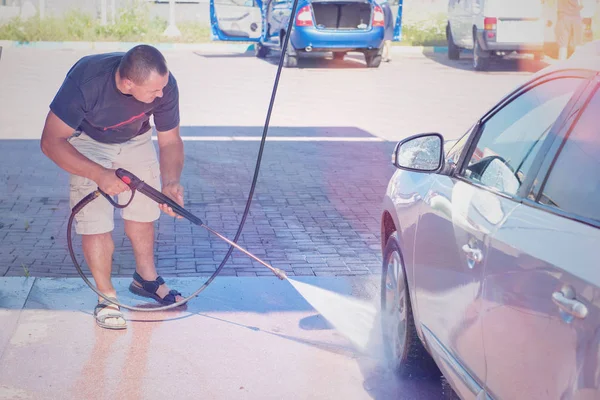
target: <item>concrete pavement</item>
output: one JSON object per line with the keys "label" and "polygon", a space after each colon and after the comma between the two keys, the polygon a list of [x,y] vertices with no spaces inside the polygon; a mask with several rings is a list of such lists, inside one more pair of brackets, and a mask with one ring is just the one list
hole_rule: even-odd
{"label": "concrete pavement", "polygon": [[[293,399],[440,399],[447,388],[437,379],[399,380],[388,368],[382,353],[377,306],[378,281],[373,277],[321,278],[309,277],[297,279],[333,294],[360,299],[372,312],[369,316],[371,322],[362,326],[366,340],[362,345],[349,339],[325,320],[288,282],[272,278],[218,278],[183,310],[148,313],[125,312],[129,328],[124,331],[108,331],[96,326],[91,313],[95,304],[95,294],[78,278],[20,278],[0,278],[0,387],[0,397],[4,399],[149,399]],[[171,285],[188,294],[204,281],[196,278],[169,279]],[[127,293],[128,279],[116,279],[120,300],[128,304],[140,305],[140,299]],[[353,309],[348,309],[348,317],[352,318]]]}
{"label": "concrete pavement", "polygon": [[[92,315],[96,297],[77,276],[69,258],[65,241],[68,212],[68,176],[40,153],[39,138],[47,108],[67,69],[86,51],[62,50],[4,49],[0,66],[0,273],[0,398],[14,399],[179,398],[441,399],[446,390],[439,379],[400,381],[391,374],[382,361],[377,318],[380,262],[379,217],[381,198],[393,170],[389,158],[396,141],[414,133],[436,130],[453,139],[465,131],[481,113],[541,65],[514,60],[493,67],[490,73],[473,73],[467,60],[450,63],[441,56],[402,56],[376,70],[366,69],[361,58],[350,57],[344,62],[305,60],[299,69],[284,70],[254,202],[239,244],[296,278],[334,292],[365,300],[372,312],[369,325],[359,325],[368,340],[360,346],[342,330],[336,329],[287,282],[279,281],[266,269],[236,251],[216,281],[184,310],[152,314],[126,312],[130,328],[124,332],[109,332],[95,326]],[[216,54],[175,51],[165,53],[181,87],[182,133],[187,151],[183,179],[186,190],[186,206],[219,232],[233,238],[245,203],[278,59],[262,61],[246,54]],[[156,259],[160,272],[172,287],[188,294],[216,269],[228,246],[202,229],[163,216],[157,225]],[[141,301],[126,292],[135,263],[119,217],[115,232],[114,278],[121,300],[131,305]]]}

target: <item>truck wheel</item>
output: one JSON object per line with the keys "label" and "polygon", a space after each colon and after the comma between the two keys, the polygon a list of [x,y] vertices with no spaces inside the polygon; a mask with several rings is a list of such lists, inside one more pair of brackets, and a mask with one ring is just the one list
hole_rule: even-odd
{"label": "truck wheel", "polygon": [[473,58],[473,68],[477,71],[486,71],[489,69],[490,61],[490,54],[481,48],[480,44],[475,34],[473,36],[474,43]]}
{"label": "truck wheel", "polygon": [[447,46],[448,50],[447,54],[449,59],[452,60],[459,60],[460,58],[460,49],[454,42],[449,22],[446,28]]}

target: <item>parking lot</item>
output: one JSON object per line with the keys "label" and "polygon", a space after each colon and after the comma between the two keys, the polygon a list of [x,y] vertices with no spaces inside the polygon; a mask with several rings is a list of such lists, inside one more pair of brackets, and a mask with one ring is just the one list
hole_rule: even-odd
{"label": "parking lot", "polygon": [[[480,114],[545,64],[526,59],[504,61],[485,73],[473,73],[469,59],[449,63],[444,54],[395,53],[393,61],[375,69],[366,69],[362,57],[349,57],[344,61],[304,60],[297,69],[283,70],[252,208],[239,244],[298,280],[363,301],[360,310],[367,309],[355,323],[369,335],[363,349],[331,325],[288,284],[258,278],[273,273],[236,251],[216,282],[184,312],[127,314],[133,333],[117,342],[111,332],[97,328],[88,314],[96,301],[78,277],[67,252],[68,176],[40,153],[39,138],[50,101],[70,66],[87,52],[72,50],[5,49],[1,58],[0,129],[0,272],[4,313],[0,315],[0,322],[9,328],[0,337],[0,369],[26,359],[0,379],[0,395],[28,398],[42,391],[50,396],[100,398],[111,391],[106,387],[90,385],[90,380],[110,379],[104,370],[123,371],[120,386],[128,399],[155,395],[195,398],[199,392],[222,398],[284,398],[301,393],[317,398],[439,399],[452,393],[446,381],[413,373],[411,380],[401,380],[383,366],[380,321],[375,307],[379,300],[379,274],[381,270],[380,221],[381,200],[394,169],[390,162],[395,142],[418,132],[440,132],[451,140],[462,134]],[[227,52],[216,46],[214,51],[165,51],[170,67],[178,81],[186,158],[183,176],[186,206],[214,229],[231,238],[237,230],[250,185],[277,66],[277,57],[259,61],[251,53]],[[229,247],[201,228],[163,216],[159,222],[155,246],[159,273],[187,295],[198,287],[198,278],[211,275]],[[113,273],[118,294],[127,303],[134,302],[126,288],[136,265],[120,219],[116,222]],[[171,359],[164,364],[149,357],[167,346]],[[164,365],[174,374],[164,386]],[[60,278],[30,280],[22,276]],[[108,354],[124,354],[125,360]]]}
{"label": "parking lot", "polygon": [[[474,119],[543,64],[529,60],[509,60],[492,67],[490,73],[473,73],[468,59],[449,63],[444,55],[396,54],[393,61],[375,70],[365,68],[361,57],[349,57],[343,62],[328,60],[303,60],[298,69],[283,69],[254,201],[239,244],[292,275],[353,275],[377,273],[380,269],[379,223],[380,201],[393,168],[389,160],[396,141],[415,133],[436,131],[451,139],[465,132]],[[41,153],[38,142],[49,102],[71,64],[87,52],[70,50],[5,49],[0,66],[3,91],[0,95],[2,177],[0,207],[0,274],[6,276],[76,276],[66,249],[66,224],[69,212],[67,197],[68,177]],[[276,57],[261,61],[248,53],[174,51],[165,53],[180,86],[182,125],[186,155],[183,180],[186,191],[186,205],[213,228],[232,238],[236,233],[249,189],[278,61]],[[159,224],[156,246],[159,270],[163,275],[200,276],[210,274],[223,258],[228,246],[202,229],[163,216]],[[134,269],[133,256],[124,237],[122,224],[117,224],[114,276],[130,276]],[[242,276],[271,275],[268,270],[236,251],[222,274]]]}

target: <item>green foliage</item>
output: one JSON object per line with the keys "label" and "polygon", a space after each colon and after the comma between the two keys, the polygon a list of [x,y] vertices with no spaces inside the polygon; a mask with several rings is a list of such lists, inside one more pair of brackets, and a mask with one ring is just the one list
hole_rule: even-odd
{"label": "green foliage", "polygon": [[166,20],[157,17],[151,18],[150,14],[149,3],[137,0],[118,10],[115,24],[108,23],[102,27],[100,19],[79,10],[72,10],[61,16],[51,16],[41,19],[37,16],[24,20],[17,17],[0,26],[0,40],[11,40],[23,42],[46,41],[97,41],[152,42],[185,42],[189,43],[206,42],[210,40],[210,28],[200,23],[190,22],[182,22],[177,24],[182,34],[180,38],[170,38],[162,35],[168,24]]}
{"label": "green foliage", "polygon": [[117,17],[117,23],[96,27],[97,35],[104,40],[123,41],[130,41],[142,39],[146,40],[149,37],[158,37],[163,32],[167,25],[166,21],[162,20],[157,17],[150,20],[149,3],[135,3],[132,7],[119,9]]}
{"label": "green foliage", "polygon": [[[145,1],[135,0],[117,11],[117,18],[114,25],[110,21],[102,27],[100,19],[77,9],[71,10],[61,16],[48,16],[42,20],[37,16],[24,20],[18,17],[0,26],[0,40],[11,40],[23,42],[48,41],[87,41],[91,42],[106,41],[158,43],[163,42],[197,43],[210,41],[210,30],[208,26],[196,22],[186,21],[178,22],[177,26],[181,32],[181,36],[176,38],[167,37],[162,34],[169,23],[162,18],[150,16],[150,4]],[[404,24],[401,45],[421,45],[425,46],[445,44],[445,16],[420,16],[421,20],[406,20]]]}
{"label": "green foliage", "polygon": [[445,30],[447,21],[444,15],[432,16],[428,19],[424,20],[405,21],[405,22],[402,28],[402,39],[401,44],[407,45],[424,46],[446,45],[446,39]]}

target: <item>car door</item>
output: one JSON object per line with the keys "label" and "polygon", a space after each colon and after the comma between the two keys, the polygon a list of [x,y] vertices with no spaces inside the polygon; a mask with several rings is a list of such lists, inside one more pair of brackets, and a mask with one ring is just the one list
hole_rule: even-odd
{"label": "car door", "polygon": [[233,41],[258,42],[261,37],[263,29],[262,0],[210,0],[209,5],[211,28],[211,39],[217,41]]}
{"label": "car door", "polygon": [[472,49],[474,44],[473,39],[473,27],[476,23],[476,15],[475,11],[479,8],[483,0],[464,0],[464,7],[463,16],[461,24],[461,36],[463,39],[463,46],[468,49]]}
{"label": "car door", "polygon": [[600,93],[595,83],[586,88],[586,94],[593,88],[592,100],[587,104],[587,95],[580,98],[560,134],[549,149],[532,189],[523,204],[515,208],[491,239],[485,272],[483,334],[488,369],[486,385],[491,397],[502,399],[566,399],[583,400],[600,398],[600,274],[598,270],[600,239],[600,125],[597,117],[600,112]]}
{"label": "car door", "polygon": [[450,5],[449,15],[449,19],[451,27],[451,31],[453,38],[455,44],[460,47],[464,46],[464,28],[465,8],[465,4],[467,0],[451,0]]}
{"label": "car door", "polygon": [[424,199],[425,205],[418,223],[415,242],[414,269],[418,314],[427,340],[438,345],[443,357],[452,359],[448,368],[459,369],[450,373],[456,375],[455,385],[465,398],[477,395],[486,380],[487,369],[485,360],[482,315],[483,309],[483,281],[490,237],[519,204],[519,194],[536,167],[533,161],[540,152],[556,119],[584,79],[580,77],[563,77],[545,81],[523,89],[487,115],[476,125],[472,140],[457,163],[450,155],[450,164],[456,163],[456,172],[450,176],[438,175]]}
{"label": "car door", "polygon": [[288,0],[272,0],[268,2],[267,13],[267,36],[269,40],[275,43],[281,43],[280,32],[287,31],[287,25],[289,21],[289,17],[291,14],[292,1]]}
{"label": "car door", "polygon": [[393,41],[402,41],[402,28],[403,6],[403,0],[390,0],[390,5],[392,12],[394,21],[394,28]]}

